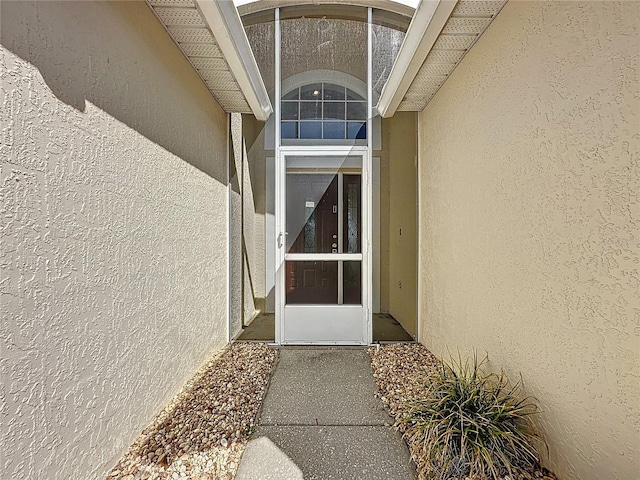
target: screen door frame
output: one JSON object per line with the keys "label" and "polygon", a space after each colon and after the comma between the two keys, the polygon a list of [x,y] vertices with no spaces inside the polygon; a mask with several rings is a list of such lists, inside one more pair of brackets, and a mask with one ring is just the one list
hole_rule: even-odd
{"label": "screen door frame", "polygon": [[[276,162],[276,187],[275,191],[276,221],[275,257],[276,261],[275,343],[283,345],[369,345],[372,341],[372,251],[371,247],[372,229],[372,173],[371,156],[368,147],[317,146],[297,147],[281,146]],[[355,157],[359,158],[361,166],[362,215],[361,242],[361,254],[337,253],[287,253],[286,210],[286,189],[287,161],[288,157],[304,157],[320,163],[325,159]],[[362,261],[362,305],[326,305],[318,304],[286,305],[286,261],[340,261]]]}

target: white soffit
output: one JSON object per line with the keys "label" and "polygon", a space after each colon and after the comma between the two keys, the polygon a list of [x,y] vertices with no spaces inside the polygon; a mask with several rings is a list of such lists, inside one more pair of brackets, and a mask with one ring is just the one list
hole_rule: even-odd
{"label": "white soffit", "polygon": [[[404,49],[408,51],[411,41],[407,42],[411,29],[411,25],[380,99],[378,109],[383,117],[390,117],[397,111],[422,111],[465,55],[486,29],[503,7],[507,0],[441,0],[427,28],[422,28],[422,39],[413,39],[414,45],[422,40],[421,47],[429,48],[418,52],[412,52],[411,58],[407,58],[409,52],[405,53],[405,63],[414,62],[413,69],[405,68],[401,80],[394,84],[390,82],[395,70],[400,69]],[[433,9],[432,0],[423,0],[414,17],[415,22],[421,9],[429,8]],[[438,13],[450,11],[447,19],[437,18]]]}
{"label": "white soffit", "polygon": [[226,112],[254,114],[258,120],[266,121],[272,112],[272,107],[266,90],[235,6],[230,2],[210,0],[146,0],[171,37],[198,73],[209,90]]}

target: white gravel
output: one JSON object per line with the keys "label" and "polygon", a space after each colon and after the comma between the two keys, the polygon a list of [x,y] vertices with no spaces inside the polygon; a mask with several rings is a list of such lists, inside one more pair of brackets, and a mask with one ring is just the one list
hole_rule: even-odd
{"label": "white gravel", "polygon": [[278,352],[265,344],[236,342],[229,345],[203,366],[176,397],[162,410],[144,430],[107,477],[108,480],[172,479],[213,480],[228,480],[233,479],[267,389],[270,377]]}
{"label": "white gravel", "polygon": [[[369,353],[371,357],[373,373],[378,387],[377,395],[382,401],[389,413],[395,420],[395,426],[403,434],[417,468],[419,480],[427,480],[426,466],[422,456],[421,447],[413,443],[404,436],[408,425],[400,420],[407,412],[409,407],[407,401],[419,397],[427,378],[439,365],[439,361],[427,348],[420,344],[388,344],[369,348]],[[505,477],[501,480],[556,480],[555,476],[545,469],[538,469],[532,472],[512,477]],[[453,479],[447,480],[477,480],[467,478]]]}

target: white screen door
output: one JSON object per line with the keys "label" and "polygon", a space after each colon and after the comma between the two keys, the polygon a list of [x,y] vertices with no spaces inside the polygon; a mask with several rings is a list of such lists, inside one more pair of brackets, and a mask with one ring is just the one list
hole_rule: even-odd
{"label": "white screen door", "polygon": [[371,274],[369,255],[370,246],[371,214],[370,168],[366,149],[314,148],[282,149],[276,168],[276,230],[278,237],[276,243],[277,274],[276,291],[276,342],[283,344],[369,344],[371,340],[370,304]]}

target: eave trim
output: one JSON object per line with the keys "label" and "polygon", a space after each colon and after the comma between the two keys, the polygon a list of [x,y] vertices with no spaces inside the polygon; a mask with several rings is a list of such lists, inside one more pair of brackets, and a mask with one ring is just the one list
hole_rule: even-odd
{"label": "eave trim", "polygon": [[251,110],[257,119],[265,122],[273,112],[273,108],[249,43],[241,20],[237,10],[231,1],[205,0],[193,0],[209,29],[213,33],[219,48],[248,103]]}
{"label": "eave trim", "polygon": [[385,118],[393,116],[416,76],[459,0],[421,0],[416,10],[388,79],[381,93],[377,108],[381,116]]}

